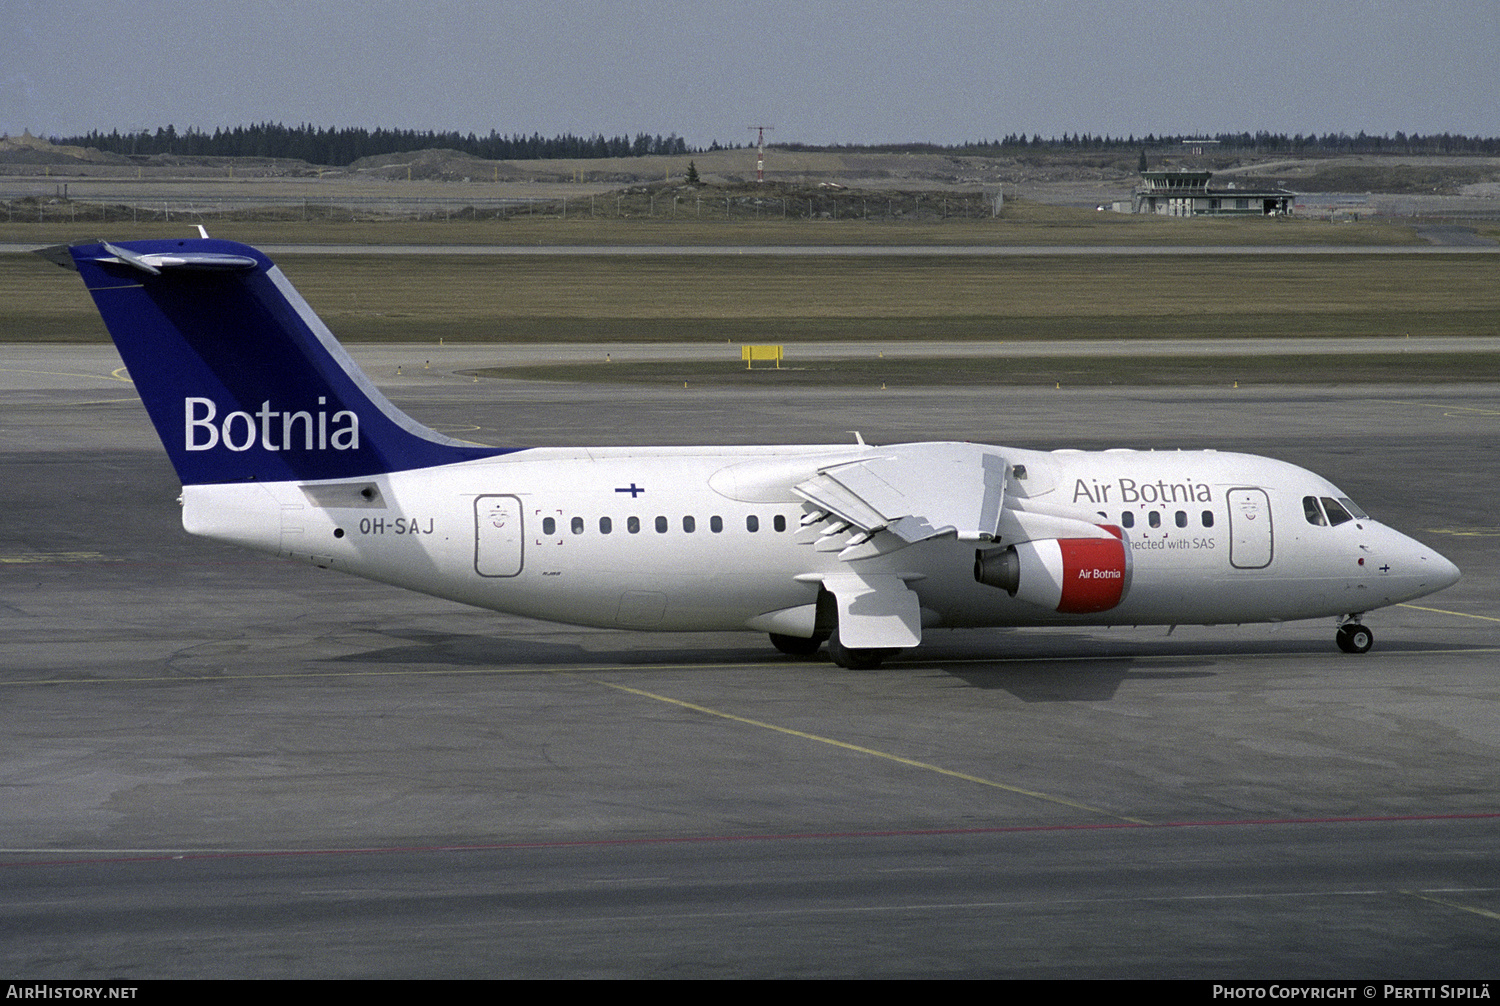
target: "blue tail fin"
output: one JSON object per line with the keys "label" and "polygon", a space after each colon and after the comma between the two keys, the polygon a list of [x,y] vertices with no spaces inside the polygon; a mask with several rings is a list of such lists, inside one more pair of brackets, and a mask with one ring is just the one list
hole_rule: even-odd
{"label": "blue tail fin", "polygon": [[278,268],[260,251],[232,242],[204,239],[92,244],[45,250],[45,256],[80,271],[183,484],[354,478],[504,454],[508,450],[469,445],[435,433],[402,414],[372,385]]}

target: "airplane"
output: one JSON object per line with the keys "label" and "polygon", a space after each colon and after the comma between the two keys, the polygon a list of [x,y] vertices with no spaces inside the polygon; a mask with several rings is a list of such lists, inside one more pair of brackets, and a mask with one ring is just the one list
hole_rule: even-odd
{"label": "airplane", "polygon": [[807,658],[822,648],[844,669],[874,668],[937,627],[1235,624],[1333,617],[1340,650],[1364,654],[1374,643],[1363,613],[1436,592],[1458,581],[1461,571],[1436,551],[1376,521],[1331,483],[1310,471],[1270,458],[1218,451],[1039,451],[970,443],[843,444],[751,447],[486,447],[445,437],[403,415],[366,377],[277,266],[254,247],[210,238],[59,245],[38,253],[81,273],[182,483],[183,524],[187,532],[479,607],[568,624],[638,630],[764,632],[783,653]]}

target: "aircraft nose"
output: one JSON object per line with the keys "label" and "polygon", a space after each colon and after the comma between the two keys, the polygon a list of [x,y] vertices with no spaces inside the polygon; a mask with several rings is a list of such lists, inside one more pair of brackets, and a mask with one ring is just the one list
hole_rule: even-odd
{"label": "aircraft nose", "polygon": [[1462,575],[1458,567],[1445,557],[1435,551],[1428,550],[1428,563],[1433,568],[1434,590],[1441,590],[1458,582]]}
{"label": "aircraft nose", "polygon": [[1457,583],[1461,578],[1461,572],[1455,564],[1436,551],[1412,539],[1408,539],[1414,560],[1420,587],[1424,593],[1433,593]]}

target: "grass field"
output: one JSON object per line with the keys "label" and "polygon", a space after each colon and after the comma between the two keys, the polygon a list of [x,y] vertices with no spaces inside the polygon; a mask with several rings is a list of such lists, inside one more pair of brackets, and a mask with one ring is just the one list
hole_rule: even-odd
{"label": "grass field", "polygon": [[[1500,334],[1500,263],[1488,256],[1065,257],[1011,258],[976,257],[908,258],[708,256],[627,257],[307,256],[280,256],[284,270],[339,337],[350,341],[597,342],[677,341],[788,342],[870,339],[1185,338],[1415,336],[1492,336]],[[0,255],[0,340],[102,340],[106,336],[76,276],[30,255]]]}
{"label": "grass field", "polygon": [[[760,256],[732,254],[671,256],[277,256],[284,270],[341,339],[353,342],[630,342],[803,343],[860,340],[1017,340],[1500,335],[1500,260],[1487,256],[1384,255],[927,257]],[[1275,220],[1169,220],[1012,203],[1002,219],[914,223],[835,221],[550,220],[392,223],[236,223],[216,232],[253,243],[633,244],[738,245],[779,244],[1127,244],[1158,245],[1408,243],[1410,228]],[[1498,379],[1495,356],[1395,355],[1390,356],[1109,360],[908,360],[815,364],[769,376],[711,367],[526,368],[505,373],[546,379],[812,383],[1182,383]],[[108,338],[76,276],[29,255],[0,255],[0,341],[101,341]],[[0,240],[47,242],[84,236],[64,225],[14,225],[0,230]],[[188,225],[174,223],[120,236],[181,235]]]}
{"label": "grass field", "polygon": [[1030,245],[1061,244],[1222,246],[1227,245],[1395,245],[1420,243],[1409,225],[1394,223],[1337,223],[1321,220],[1242,218],[1170,218],[1109,213],[1011,200],[998,218],[898,221],[780,219],[775,216],[728,221],[700,219],[683,210],[677,217],[590,218],[581,208],[565,219],[557,215],[481,220],[326,220],[224,219],[186,215],[169,223],[97,222],[61,219],[62,210],[50,209],[57,217],[40,223],[30,220],[0,221],[0,242],[62,243],[108,236],[118,240],[191,235],[194,223],[205,223],[213,235],[254,244],[327,243],[331,244],[690,245]]}

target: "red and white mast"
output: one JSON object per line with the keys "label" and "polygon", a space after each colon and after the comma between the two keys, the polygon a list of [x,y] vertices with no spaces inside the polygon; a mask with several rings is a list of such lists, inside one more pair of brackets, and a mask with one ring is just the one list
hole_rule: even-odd
{"label": "red and white mast", "polygon": [[767,125],[751,125],[748,129],[757,131],[758,135],[757,140],[758,151],[757,160],[757,183],[763,183],[764,179],[764,132],[769,129],[774,130],[775,126]]}

